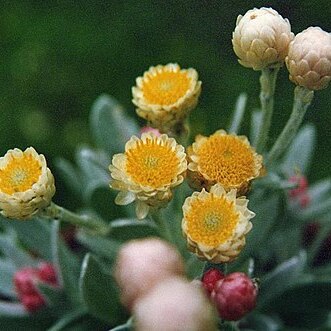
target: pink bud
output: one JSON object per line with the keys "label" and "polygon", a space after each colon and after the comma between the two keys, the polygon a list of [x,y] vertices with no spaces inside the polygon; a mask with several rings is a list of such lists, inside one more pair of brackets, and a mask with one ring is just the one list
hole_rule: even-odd
{"label": "pink bud", "polygon": [[41,295],[37,293],[35,294],[27,294],[22,296],[21,301],[26,310],[30,312],[34,312],[40,309],[41,308],[45,305],[45,301]]}
{"label": "pink bud", "polygon": [[306,193],[302,194],[299,198],[299,201],[300,205],[302,208],[306,208],[309,204],[311,199],[310,200],[310,196]]}
{"label": "pink bud", "polygon": [[34,268],[28,267],[18,270],[14,275],[14,284],[17,292],[20,297],[20,295],[31,294],[35,294],[36,292],[35,284],[37,280],[38,276],[38,271]]}
{"label": "pink bud", "polygon": [[140,134],[147,133],[153,133],[156,137],[157,135],[157,137],[161,135],[160,131],[157,129],[151,127],[145,126],[142,128],[141,127]]}
{"label": "pink bud", "polygon": [[302,175],[294,175],[289,178],[289,182],[297,184],[297,187],[293,189],[292,188],[289,192],[290,197],[294,198],[297,197],[306,192],[308,186],[308,182],[306,177]]}
{"label": "pink bud", "polygon": [[224,278],[224,274],[220,271],[217,269],[211,268],[205,272],[202,278],[202,283],[208,294],[210,295],[214,289],[215,286],[218,281]]}
{"label": "pink bud", "polygon": [[215,304],[221,318],[227,320],[234,321],[238,320],[255,308],[258,290],[250,278],[243,273],[237,272],[228,275],[217,283],[215,289],[212,294],[212,298]]}
{"label": "pink bud", "polygon": [[143,295],[159,282],[170,276],[179,275],[183,275],[184,271],[183,261],[176,249],[166,242],[157,238],[148,238],[150,239],[133,240],[123,245],[119,253],[115,267],[115,278],[121,290],[121,300],[124,305],[131,309],[136,299]]}
{"label": "pink bud", "polygon": [[39,265],[38,270],[38,277],[41,281],[46,283],[50,285],[56,286],[58,284],[57,280],[57,276],[56,271],[53,265],[49,263],[43,262]]}
{"label": "pink bud", "polygon": [[14,275],[14,283],[16,291],[21,302],[27,311],[34,312],[39,309],[46,304],[45,300],[39,292],[37,286],[39,282],[54,286],[58,286],[56,272],[52,264],[44,262],[42,262],[38,268],[33,268],[29,267],[23,268],[17,271]]}

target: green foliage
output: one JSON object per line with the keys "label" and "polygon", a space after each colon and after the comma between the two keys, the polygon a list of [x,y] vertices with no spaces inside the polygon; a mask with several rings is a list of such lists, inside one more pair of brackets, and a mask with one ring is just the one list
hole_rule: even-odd
{"label": "green foliage", "polygon": [[123,319],[119,302],[119,294],[112,278],[112,275],[103,271],[102,267],[93,256],[87,254],[84,259],[81,272],[80,281],[80,291],[88,311],[97,318],[109,323],[111,326],[119,322]]}

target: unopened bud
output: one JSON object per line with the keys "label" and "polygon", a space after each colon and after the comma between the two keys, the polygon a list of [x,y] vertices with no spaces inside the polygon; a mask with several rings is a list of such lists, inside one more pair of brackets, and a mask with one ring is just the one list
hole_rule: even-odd
{"label": "unopened bud", "polygon": [[184,267],[181,257],[175,248],[166,242],[156,238],[149,238],[151,239],[133,240],[125,244],[120,251],[117,260],[115,268],[115,278],[121,290],[121,301],[127,308],[131,309],[135,301],[140,297],[146,293],[159,282],[169,277],[183,275],[184,271]]}
{"label": "unopened bud", "polygon": [[140,331],[175,331],[179,330],[184,331],[217,331],[216,314],[210,302],[202,289],[186,280],[179,277],[174,277],[164,280],[158,284],[149,292],[144,296],[138,299],[134,306],[133,313],[134,311],[135,330]]}
{"label": "unopened bud", "polygon": [[288,51],[288,46],[294,35],[291,31],[291,27],[288,19],[285,19],[276,11],[271,8],[263,8],[259,9],[255,8],[247,12],[244,16],[240,15],[238,16],[235,29],[233,33],[233,37],[232,42],[234,50],[239,59],[239,63],[246,67],[252,68],[255,70],[260,70],[267,67],[279,66],[283,63]]}
{"label": "unopened bud", "polygon": [[288,54],[286,58],[286,63],[289,73],[289,77],[291,81],[300,86],[305,87],[310,90],[320,90],[327,87],[331,78],[331,35],[323,30],[319,27],[309,27],[309,28],[296,35],[294,39],[290,44]]}
{"label": "unopened bud", "polygon": [[207,291],[209,295],[211,294],[215,287],[216,283],[220,280],[224,278],[224,274],[220,271],[218,269],[212,268],[205,272],[202,278],[202,283],[204,287]]}
{"label": "unopened bud", "polygon": [[212,298],[214,302],[221,318],[225,320],[235,321],[240,319],[255,308],[257,295],[258,291],[257,288],[249,277],[243,273],[239,272],[236,272],[228,275],[217,283],[215,289],[212,294]]}

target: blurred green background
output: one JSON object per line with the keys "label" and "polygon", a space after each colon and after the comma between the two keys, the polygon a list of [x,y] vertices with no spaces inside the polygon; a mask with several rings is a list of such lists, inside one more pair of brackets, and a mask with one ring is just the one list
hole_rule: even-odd
{"label": "blurred green background", "polygon": [[[131,100],[131,88],[135,83],[135,79],[152,65],[178,62],[183,68],[192,67],[196,68],[203,83],[203,90],[199,105],[192,115],[193,133],[209,134],[227,125],[237,96],[243,91],[249,95],[248,103],[250,110],[259,106],[259,73],[240,66],[232,50],[231,37],[237,16],[254,7],[271,6],[290,20],[293,32],[297,33],[309,26],[317,25],[331,32],[331,0],[315,1],[221,1],[212,0],[174,1],[113,1],[0,1],[0,46],[1,52],[0,79],[0,155],[4,154],[9,148],[33,146],[41,153],[45,154],[51,167],[57,156],[72,159],[76,147],[83,143],[91,144],[88,122],[89,109],[96,97],[102,93],[111,94],[121,102],[134,117],[135,113]],[[310,181],[329,176],[331,105],[331,87],[317,93],[305,119],[318,127],[318,143],[314,163],[309,175]],[[274,123],[272,134],[274,139],[283,126],[290,113],[294,85],[288,81],[285,67],[280,74],[277,87]],[[59,178],[57,184],[57,199],[65,200],[65,191]]]}

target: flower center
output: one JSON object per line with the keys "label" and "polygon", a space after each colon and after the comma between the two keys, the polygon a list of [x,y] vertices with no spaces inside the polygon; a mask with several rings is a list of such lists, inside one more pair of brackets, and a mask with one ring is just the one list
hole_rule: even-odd
{"label": "flower center", "polygon": [[140,185],[154,188],[158,188],[170,183],[178,174],[179,163],[180,163],[175,151],[173,151],[169,145],[160,145],[157,140],[147,139],[145,142],[143,141],[138,142],[136,146],[126,151],[126,171],[131,177],[133,181]]}
{"label": "flower center", "polygon": [[39,161],[35,159],[32,155],[28,154],[23,154],[23,156],[17,157],[13,157],[7,164],[4,168],[0,169],[0,191],[7,194],[12,194],[16,192],[23,192],[31,188],[33,184],[37,182],[41,174],[41,166]]}
{"label": "flower center", "polygon": [[224,242],[228,239],[231,238],[239,219],[239,215],[235,210],[234,203],[227,200],[224,196],[218,197],[211,194],[206,198],[199,198],[191,202],[190,211],[184,216],[187,222],[188,230],[187,232],[193,241],[199,243],[212,247],[216,247]]}
{"label": "flower center", "polygon": [[189,88],[190,84],[190,78],[188,77],[186,72],[176,71],[162,71],[154,75],[148,74],[143,83],[142,90],[145,98],[148,102],[152,104],[163,105],[170,105],[174,103],[179,99],[184,96]]}
{"label": "flower center", "polygon": [[255,176],[255,168],[254,155],[249,145],[246,144],[238,138],[233,136],[217,135],[213,135],[207,139],[199,149],[197,153],[199,158],[198,164],[200,172],[210,180],[213,180],[226,186],[234,186],[239,185]]}

